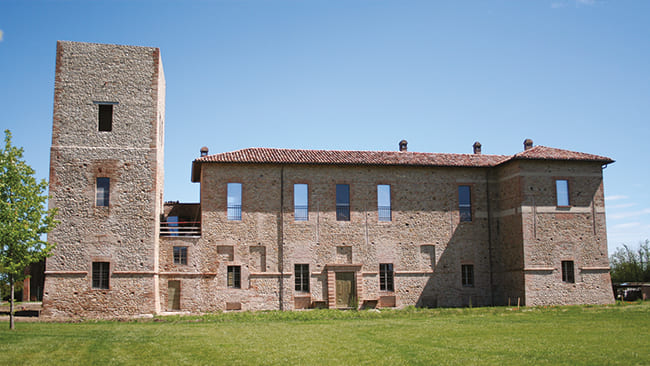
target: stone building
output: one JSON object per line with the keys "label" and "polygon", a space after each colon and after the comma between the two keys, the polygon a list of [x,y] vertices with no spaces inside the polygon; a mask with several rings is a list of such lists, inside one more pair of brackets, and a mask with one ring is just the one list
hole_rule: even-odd
{"label": "stone building", "polygon": [[152,48],[67,42],[58,42],[57,46],[51,155],[50,160],[50,206],[58,207],[60,224],[47,238],[58,244],[53,256],[47,259],[43,300],[45,314],[56,315],[107,315],[153,313],[160,311],[158,291],[159,225],[163,202],[163,177],[165,84],[159,49]]}
{"label": "stone building", "polygon": [[192,165],[191,180],[200,184],[200,204],[163,203],[164,79],[158,50],[153,48],[58,42],[50,186],[51,204],[59,208],[60,225],[48,237],[59,245],[47,262],[43,305],[45,314],[67,316],[119,316],[172,311],[205,312],[227,310],[425,306],[537,305],[613,302],[607,252],[602,167],[614,161],[606,157],[539,146],[526,139],[523,151],[509,156],[481,154],[481,145],[475,142],[473,154],[410,153],[404,140],[397,151],[333,151],[253,148],[210,155],[205,147]]}

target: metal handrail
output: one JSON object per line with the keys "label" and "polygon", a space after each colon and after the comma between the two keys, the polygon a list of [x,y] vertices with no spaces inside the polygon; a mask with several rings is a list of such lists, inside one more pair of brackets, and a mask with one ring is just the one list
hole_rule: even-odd
{"label": "metal handrail", "polygon": [[183,236],[201,236],[201,221],[160,221],[160,236],[166,237]]}
{"label": "metal handrail", "polygon": [[378,220],[381,221],[391,221],[392,217],[391,208],[391,206],[378,206]]}
{"label": "metal handrail", "polygon": [[228,220],[241,220],[242,218],[242,214],[241,205],[228,205],[227,208],[227,216]]}
{"label": "metal handrail", "polygon": [[294,208],[294,217],[295,221],[308,221],[309,216],[308,209],[308,205],[295,205]]}

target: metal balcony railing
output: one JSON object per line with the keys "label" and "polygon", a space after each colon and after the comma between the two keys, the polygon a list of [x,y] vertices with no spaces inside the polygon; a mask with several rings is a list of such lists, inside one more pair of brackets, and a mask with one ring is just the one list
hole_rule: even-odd
{"label": "metal balcony railing", "polygon": [[228,205],[227,210],[227,219],[229,220],[233,220],[240,221],[242,218],[242,210],[241,205]]}
{"label": "metal balcony railing", "polygon": [[459,208],[460,221],[463,222],[470,222],[472,221],[472,217],[471,206],[464,206],[462,204]]}
{"label": "metal balcony railing", "polygon": [[391,207],[389,206],[378,206],[378,220],[381,221],[391,221],[392,217],[391,216]]}
{"label": "metal balcony railing", "polygon": [[295,221],[308,221],[308,206],[306,205],[295,205],[294,208],[294,217]]}
{"label": "metal balcony railing", "polygon": [[168,221],[170,222],[161,221],[160,226],[160,236],[163,237],[188,236],[192,236],[196,237],[201,235],[201,221]]}
{"label": "metal balcony railing", "polygon": [[350,221],[350,207],[348,203],[348,205],[342,204],[337,204],[336,207],[336,215],[337,221]]}

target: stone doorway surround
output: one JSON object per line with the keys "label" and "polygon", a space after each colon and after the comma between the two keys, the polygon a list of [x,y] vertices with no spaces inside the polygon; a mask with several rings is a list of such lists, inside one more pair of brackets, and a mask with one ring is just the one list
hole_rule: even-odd
{"label": "stone doorway surround", "polygon": [[357,300],[357,304],[362,304],[363,292],[362,279],[361,272],[362,264],[328,264],[324,267],[327,273],[327,282],[328,308],[333,309],[337,308],[336,303],[336,272],[350,272],[354,273]]}

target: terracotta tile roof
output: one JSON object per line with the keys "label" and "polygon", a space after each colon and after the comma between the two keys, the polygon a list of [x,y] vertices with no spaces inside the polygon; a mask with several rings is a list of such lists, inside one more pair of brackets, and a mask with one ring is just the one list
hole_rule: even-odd
{"label": "terracotta tile roof", "polygon": [[200,157],[193,161],[192,181],[196,182],[200,179],[199,174],[201,163],[249,163],[272,164],[312,164],[335,165],[373,165],[396,166],[429,166],[452,167],[493,167],[512,160],[557,160],[590,161],[605,163],[613,163],[612,159],[600,156],[541,146],[537,146],[530,149],[511,156],[505,155],[463,154],[384,151],[313,150],[295,149],[260,148],[250,148]]}
{"label": "terracotta tile roof", "polygon": [[194,162],[253,163],[279,163],[302,164],[351,165],[397,165],[420,166],[447,166],[470,167],[490,167],[510,157],[506,156],[492,155],[457,154],[426,153],[416,152],[380,151],[314,150],[283,149],[263,148],[249,148],[230,152],[222,153],[198,158]]}
{"label": "terracotta tile roof", "polygon": [[558,160],[581,161],[590,161],[599,162],[607,164],[615,162],[611,158],[590,154],[542,146],[536,146],[532,148],[516,154],[512,156],[512,160]]}

